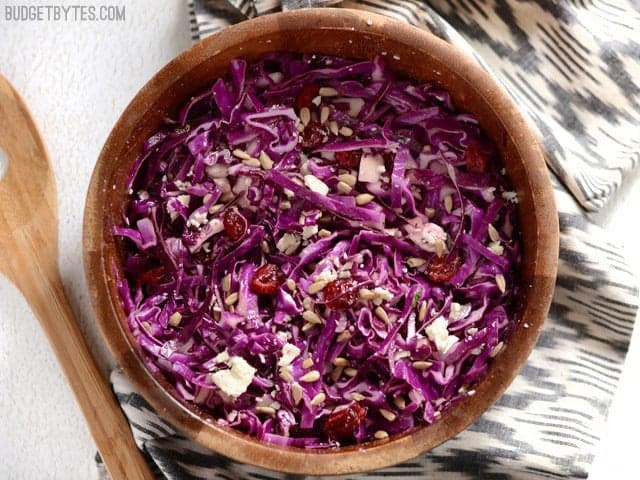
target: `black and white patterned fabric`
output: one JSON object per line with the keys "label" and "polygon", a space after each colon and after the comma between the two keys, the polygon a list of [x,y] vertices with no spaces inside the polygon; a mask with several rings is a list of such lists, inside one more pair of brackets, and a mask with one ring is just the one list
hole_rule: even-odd
{"label": "black and white patterned fabric", "polygon": [[[553,304],[539,341],[526,366],[501,399],[466,431],[418,459],[368,474],[337,477],[345,480],[407,478],[442,480],[503,479],[533,480],[550,478],[573,479],[586,478],[622,368],[638,307],[638,287],[618,247],[603,231],[589,221],[584,211],[598,208],[640,159],[640,137],[634,134],[640,124],[640,47],[628,33],[640,31],[640,7],[629,3],[598,0],[565,1],[537,0],[433,0],[430,4],[438,13],[422,2],[411,0],[363,0],[340,2],[340,6],[364,9],[393,16],[427,29],[466,50],[492,72],[536,124],[545,145],[560,215],[561,240],[559,271]],[[158,415],[134,389],[121,372],[112,373],[113,387],[131,424],[138,446],[147,454],[160,479],[276,479],[293,478],[229,460],[184,437]],[[197,40],[237,21],[282,9],[281,0],[233,1],[191,0],[193,40]],[[283,0],[288,9],[299,5],[300,0]],[[305,0],[301,3],[324,3],[320,0]]]}

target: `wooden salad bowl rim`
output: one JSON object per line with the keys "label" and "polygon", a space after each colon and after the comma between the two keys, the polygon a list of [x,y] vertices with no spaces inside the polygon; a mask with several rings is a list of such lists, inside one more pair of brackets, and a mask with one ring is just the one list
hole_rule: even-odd
{"label": "wooden salad bowl rim", "polygon": [[[103,336],[116,360],[144,398],[180,431],[206,447],[235,460],[278,471],[298,474],[335,475],[374,470],[408,460],[428,451],[462,431],[483,414],[501,395],[519,372],[535,344],[551,303],[558,262],[558,219],[550,178],[536,137],[513,103],[490,75],[468,56],[430,33],[389,18],[362,11],[326,8],[300,10],[260,17],[228,28],[195,45],[165,66],[141,89],[116,123],[99,157],[89,187],[84,216],[84,265],[91,301]],[[271,445],[229,428],[218,425],[210,415],[178,398],[173,387],[160,375],[154,374],[145,366],[140,349],[129,332],[117,292],[115,275],[121,258],[111,233],[113,225],[120,221],[122,205],[127,195],[124,185],[133,162],[145,140],[192,95],[226,73],[230,59],[241,57],[251,60],[263,52],[278,50],[331,54],[354,58],[370,58],[385,51],[389,68],[417,81],[433,81],[449,91],[459,109],[476,114],[484,131],[496,144],[519,199],[518,209],[523,239],[522,289],[518,311],[519,323],[512,333],[506,347],[494,360],[487,375],[476,387],[476,393],[448,409],[435,424],[418,427],[390,438],[360,445],[323,450],[309,450]]]}

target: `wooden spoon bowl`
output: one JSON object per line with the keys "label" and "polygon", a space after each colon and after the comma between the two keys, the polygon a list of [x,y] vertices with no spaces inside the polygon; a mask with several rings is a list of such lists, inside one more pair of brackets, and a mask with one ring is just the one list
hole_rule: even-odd
{"label": "wooden spoon bowl", "polygon": [[[280,471],[301,474],[342,474],[376,469],[411,459],[449,439],[467,427],[495,402],[515,377],[533,348],[551,302],[558,260],[558,222],[551,184],[537,141],[514,105],[492,78],[458,50],[429,33],[381,16],[344,9],[310,9],[262,17],[234,26],[199,43],[167,65],[140,91],[118,121],[106,143],[93,174],[85,211],[84,249],[85,267],[93,304],[104,336],[117,360],[145,398],[179,429],[205,446],[236,460]],[[476,115],[486,133],[498,147],[509,177],[519,196],[519,213],[524,243],[522,274],[523,289],[518,315],[520,322],[510,338],[507,348],[494,361],[487,376],[476,388],[476,395],[467,398],[449,410],[433,425],[419,427],[387,440],[323,451],[278,447],[217,424],[211,416],[179,398],[172,386],[160,375],[154,375],[144,366],[141,350],[129,332],[114,279],[122,260],[112,236],[112,227],[119,223],[121,209],[128,196],[124,186],[134,160],[147,139],[194,94],[225,74],[232,59],[239,57],[251,60],[265,52],[277,50],[328,54],[360,59],[370,59],[382,52],[388,52],[387,59],[390,68],[410,78],[437,83],[450,92],[458,107]]]}

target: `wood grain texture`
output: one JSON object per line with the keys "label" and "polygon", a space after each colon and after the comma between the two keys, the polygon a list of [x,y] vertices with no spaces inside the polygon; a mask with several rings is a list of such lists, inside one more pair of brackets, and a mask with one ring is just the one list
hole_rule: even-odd
{"label": "wood grain texture", "polygon": [[[113,354],[142,394],[158,411],[178,428],[205,446],[236,460],[284,472],[321,475],[350,473],[377,469],[413,458],[431,449],[462,431],[496,401],[517,374],[534,346],[551,303],[558,260],[558,219],[548,173],[536,139],[515,106],[493,79],[470,59],[450,45],[428,33],[382,16],[344,9],[309,9],[261,17],[232,27],[199,43],[167,65],[139,92],[115,126],[103,149],[92,178],[85,209],[84,242],[85,268],[92,302],[103,334]],[[495,359],[486,378],[476,388],[476,395],[467,398],[449,410],[433,425],[420,427],[387,440],[323,451],[312,451],[268,445],[242,433],[217,425],[214,418],[194,406],[183,402],[161,375],[154,375],[144,367],[141,351],[129,332],[116,290],[115,275],[122,259],[111,233],[127,195],[124,186],[134,160],[146,139],[191,96],[226,73],[230,60],[241,57],[251,61],[263,53],[276,50],[329,54],[368,60],[384,51],[390,68],[417,81],[434,81],[450,92],[456,104],[463,110],[474,113],[488,136],[495,142],[520,200],[519,212],[524,240],[523,289],[518,315],[521,323],[510,339],[510,347]]]}
{"label": "wood grain texture", "polygon": [[0,182],[0,269],[22,292],[41,324],[61,365],[112,479],[152,479],[146,463],[135,444],[128,424],[106,380],[102,376],[83,338],[63,288],[58,267],[57,203],[55,181],[45,146],[25,104],[8,82],[0,75],[0,145],[9,159],[7,174]]}

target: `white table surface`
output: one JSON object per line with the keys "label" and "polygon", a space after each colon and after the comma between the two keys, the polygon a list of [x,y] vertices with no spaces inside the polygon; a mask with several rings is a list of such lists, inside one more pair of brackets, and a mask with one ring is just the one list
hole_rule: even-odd
{"label": "white table surface", "polygon": [[[126,2],[126,21],[118,23],[5,22],[3,1],[0,7],[0,70],[24,96],[40,126],[49,148],[57,180],[60,227],[60,264],[66,288],[88,341],[105,371],[112,363],[93,323],[81,262],[81,236],[84,199],[93,165],[112,126],[133,95],[161,66],[190,45],[186,4],[185,0]],[[95,477],[93,461],[94,446],[60,369],[37,322],[17,290],[5,278],[0,278],[0,479],[87,479]],[[637,401],[640,390],[636,380],[640,375],[640,338],[636,331],[619,389],[616,395],[604,438],[598,449],[591,479],[608,480],[613,471],[618,479],[636,478],[636,440],[640,417]],[[627,186],[615,201],[615,212],[608,218],[600,218],[615,237],[627,244],[629,258],[635,271],[640,273],[640,250],[636,246],[640,231],[640,188]],[[17,0],[21,4],[37,2]]]}

